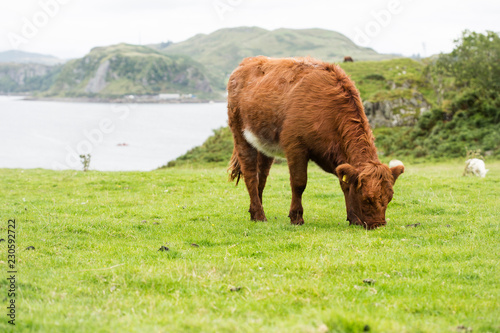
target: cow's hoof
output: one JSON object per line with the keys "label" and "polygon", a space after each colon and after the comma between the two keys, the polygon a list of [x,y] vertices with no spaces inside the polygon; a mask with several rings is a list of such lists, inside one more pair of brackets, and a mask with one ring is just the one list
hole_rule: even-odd
{"label": "cow's hoof", "polygon": [[291,219],[291,224],[294,225],[303,225],[304,223],[304,221],[301,217],[300,219],[292,220]]}
{"label": "cow's hoof", "polygon": [[251,220],[257,222],[267,222],[267,218],[264,216],[257,216],[255,217],[251,217]]}
{"label": "cow's hoof", "polygon": [[267,222],[267,219],[264,213],[265,212],[258,212],[254,213],[250,212],[251,220],[254,221],[258,221]]}

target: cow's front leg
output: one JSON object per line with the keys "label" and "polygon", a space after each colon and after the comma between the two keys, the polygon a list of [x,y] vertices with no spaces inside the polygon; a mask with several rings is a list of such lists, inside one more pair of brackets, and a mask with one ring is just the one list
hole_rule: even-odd
{"label": "cow's front leg", "polygon": [[289,155],[287,157],[290,174],[290,181],[292,192],[292,200],[289,215],[292,224],[296,225],[300,225],[304,224],[303,214],[302,199],[302,195],[306,187],[307,183],[307,170],[308,158],[304,152],[297,152],[297,153]]}

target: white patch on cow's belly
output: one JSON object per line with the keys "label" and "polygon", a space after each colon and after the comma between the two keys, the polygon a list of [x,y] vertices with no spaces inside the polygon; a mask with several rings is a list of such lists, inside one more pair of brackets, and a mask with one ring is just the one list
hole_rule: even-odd
{"label": "white patch on cow's belly", "polygon": [[243,134],[248,143],[249,143],[255,148],[259,151],[266,155],[270,157],[280,157],[285,158],[283,150],[278,143],[270,142],[258,137],[248,129],[243,130]]}

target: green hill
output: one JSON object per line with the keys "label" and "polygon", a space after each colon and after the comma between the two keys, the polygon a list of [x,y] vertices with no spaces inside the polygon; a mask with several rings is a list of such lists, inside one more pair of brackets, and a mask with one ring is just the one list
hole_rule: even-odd
{"label": "green hill", "polygon": [[355,61],[366,60],[378,60],[394,58],[396,56],[379,54],[372,49],[358,46],[345,36],[337,32],[320,29],[304,29],[300,30],[288,29],[279,29],[271,31],[255,27],[224,28],[208,35],[202,34],[197,35],[183,42],[153,45],[164,53],[172,55],[187,55],[206,66],[209,75],[218,89],[224,89],[227,77],[241,61],[245,57],[260,55],[275,57],[310,56],[329,62],[339,62],[346,56],[351,56]]}
{"label": "green hill", "polygon": [[434,102],[436,98],[435,93],[430,86],[428,80],[429,79],[425,70],[427,65],[423,62],[408,58],[399,58],[390,60],[376,61],[369,61],[341,63],[340,65],[355,83],[360,92],[361,96],[364,101],[370,101],[374,102],[391,99],[397,96],[403,96],[412,91],[417,90],[424,95],[429,102]]}
{"label": "green hill", "polygon": [[69,97],[88,96],[111,97],[118,97],[127,94],[138,94],[136,95],[167,93],[193,93],[210,95],[214,90],[205,74],[205,70],[202,65],[185,56],[179,55],[167,55],[149,47],[125,44],[119,44],[106,47],[97,47],[84,57],[66,62],[51,88],[44,94],[48,96]]}
{"label": "green hill", "polygon": [[[271,31],[255,27],[224,28],[208,35],[200,34],[180,43],[164,43],[148,46],[121,44],[95,48],[83,58],[71,60],[62,65],[43,68],[39,65],[5,63],[0,65],[0,92],[30,92],[47,97],[83,97],[118,98],[128,95],[154,95],[162,93],[193,94],[202,98],[222,98],[228,76],[245,57],[259,55],[278,57],[303,56],[311,56],[330,62],[340,62],[344,56],[352,56],[356,62],[364,60],[372,61],[395,58],[391,55],[382,55],[369,48],[359,47],[341,33],[319,29],[306,29],[302,30],[282,29]],[[40,59],[41,55],[10,52],[0,53],[0,63],[3,58],[18,61],[25,59]],[[371,90],[378,88],[382,82],[372,82]]]}
{"label": "green hill", "polygon": [[54,56],[42,54],[26,52],[18,50],[10,50],[8,51],[0,52],[0,63],[31,63],[35,64],[50,65],[48,66],[64,63],[65,61]]}

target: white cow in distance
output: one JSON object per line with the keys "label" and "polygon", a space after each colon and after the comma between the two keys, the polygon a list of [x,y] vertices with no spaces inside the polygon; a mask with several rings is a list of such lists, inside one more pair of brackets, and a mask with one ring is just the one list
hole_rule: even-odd
{"label": "white cow in distance", "polygon": [[483,160],[475,158],[466,161],[466,165],[464,173],[464,175],[470,174],[474,174],[476,176],[485,177],[487,172],[490,170],[485,168],[485,164]]}
{"label": "white cow in distance", "polygon": [[393,168],[393,167],[401,165],[402,166],[404,166],[403,162],[399,160],[391,160],[389,163],[389,168]]}

